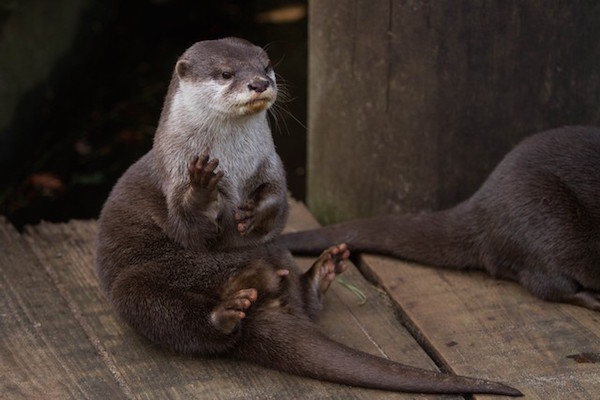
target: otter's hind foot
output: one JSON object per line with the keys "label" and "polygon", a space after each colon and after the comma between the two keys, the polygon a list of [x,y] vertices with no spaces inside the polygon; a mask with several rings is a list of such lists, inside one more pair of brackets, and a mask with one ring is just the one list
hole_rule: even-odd
{"label": "otter's hind foot", "polygon": [[321,294],[326,292],[337,275],[343,273],[347,268],[347,263],[350,253],[345,242],[336,246],[332,246],[324,251],[315,262],[309,271],[307,271],[305,275],[311,283],[311,286]]}
{"label": "otter's hind foot", "polygon": [[245,311],[257,300],[258,296],[257,290],[253,288],[239,290],[233,294],[228,299],[224,299],[219,305],[217,305],[211,314],[211,321],[216,328],[225,334],[231,334],[235,329],[240,321],[246,317]]}
{"label": "otter's hind foot", "polygon": [[581,290],[569,296],[565,296],[563,299],[564,302],[583,307],[596,311],[600,311],[600,292],[587,290]]}

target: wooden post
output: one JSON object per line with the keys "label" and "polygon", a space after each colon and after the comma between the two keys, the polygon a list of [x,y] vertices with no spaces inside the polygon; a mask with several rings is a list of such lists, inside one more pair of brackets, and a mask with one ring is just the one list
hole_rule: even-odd
{"label": "wooden post", "polygon": [[467,0],[459,1],[353,1],[320,0],[309,2],[309,128],[307,202],[314,214],[324,223],[371,215],[447,207],[470,196],[509,149],[523,137],[539,130],[570,124],[598,124],[600,120],[600,7],[596,2],[498,1]]}

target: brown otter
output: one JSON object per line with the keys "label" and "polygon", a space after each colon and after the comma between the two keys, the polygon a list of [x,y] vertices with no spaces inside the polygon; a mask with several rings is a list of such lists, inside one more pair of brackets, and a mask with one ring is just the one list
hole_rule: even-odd
{"label": "brown otter", "polygon": [[282,242],[294,253],[313,253],[327,247],[332,243],[346,242],[351,250],[391,256],[440,267],[469,268],[483,269],[495,277],[517,281],[535,295],[545,300],[570,303],[600,311],[600,129],[591,127],[565,127],[536,134],[526,139],[507,154],[476,193],[472,197],[450,209],[430,213],[384,216],[346,222],[315,230],[284,235]]}
{"label": "brown otter", "polygon": [[221,355],[249,361],[292,373],[346,384],[400,391],[456,393],[472,392],[520,395],[519,391],[498,383],[416,369],[353,350],[325,337],[313,321],[321,308],[321,297],[337,274],[343,271],[349,254],[344,244],[332,246],[321,255],[310,270],[303,275],[287,249],[275,240],[285,223],[287,211],[285,178],[281,162],[275,151],[266,117],[267,110],[275,100],[278,88],[266,52],[242,39],[229,38],[196,43],[184,53],[176,64],[152,149],[126,171],[114,187],[101,212],[97,242],[96,267],[102,285],[114,307],[124,320],[149,339],[174,351],[204,355]]}

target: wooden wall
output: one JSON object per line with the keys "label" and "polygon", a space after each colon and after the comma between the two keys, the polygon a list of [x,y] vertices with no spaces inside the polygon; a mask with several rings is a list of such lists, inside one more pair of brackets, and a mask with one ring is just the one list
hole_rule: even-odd
{"label": "wooden wall", "polygon": [[309,2],[309,72],[307,202],[314,214],[324,223],[371,215],[440,208],[452,205],[472,194],[505,153],[524,136],[539,130],[570,124],[600,125],[600,4],[594,1],[476,1],[472,0],[422,1],[313,0]]}

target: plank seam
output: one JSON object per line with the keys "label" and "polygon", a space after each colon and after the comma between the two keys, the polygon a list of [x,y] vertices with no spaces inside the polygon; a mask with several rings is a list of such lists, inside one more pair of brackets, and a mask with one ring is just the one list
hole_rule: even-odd
{"label": "plank seam", "polygon": [[442,373],[455,374],[450,365],[444,361],[442,355],[438,352],[433,344],[425,338],[421,331],[404,310],[401,304],[397,302],[394,298],[385,288],[381,283],[378,276],[374,273],[368,264],[362,256],[358,256],[354,261],[358,269],[365,278],[366,279],[376,285],[387,294],[391,301],[396,315],[402,324],[419,345],[432,360]]}

